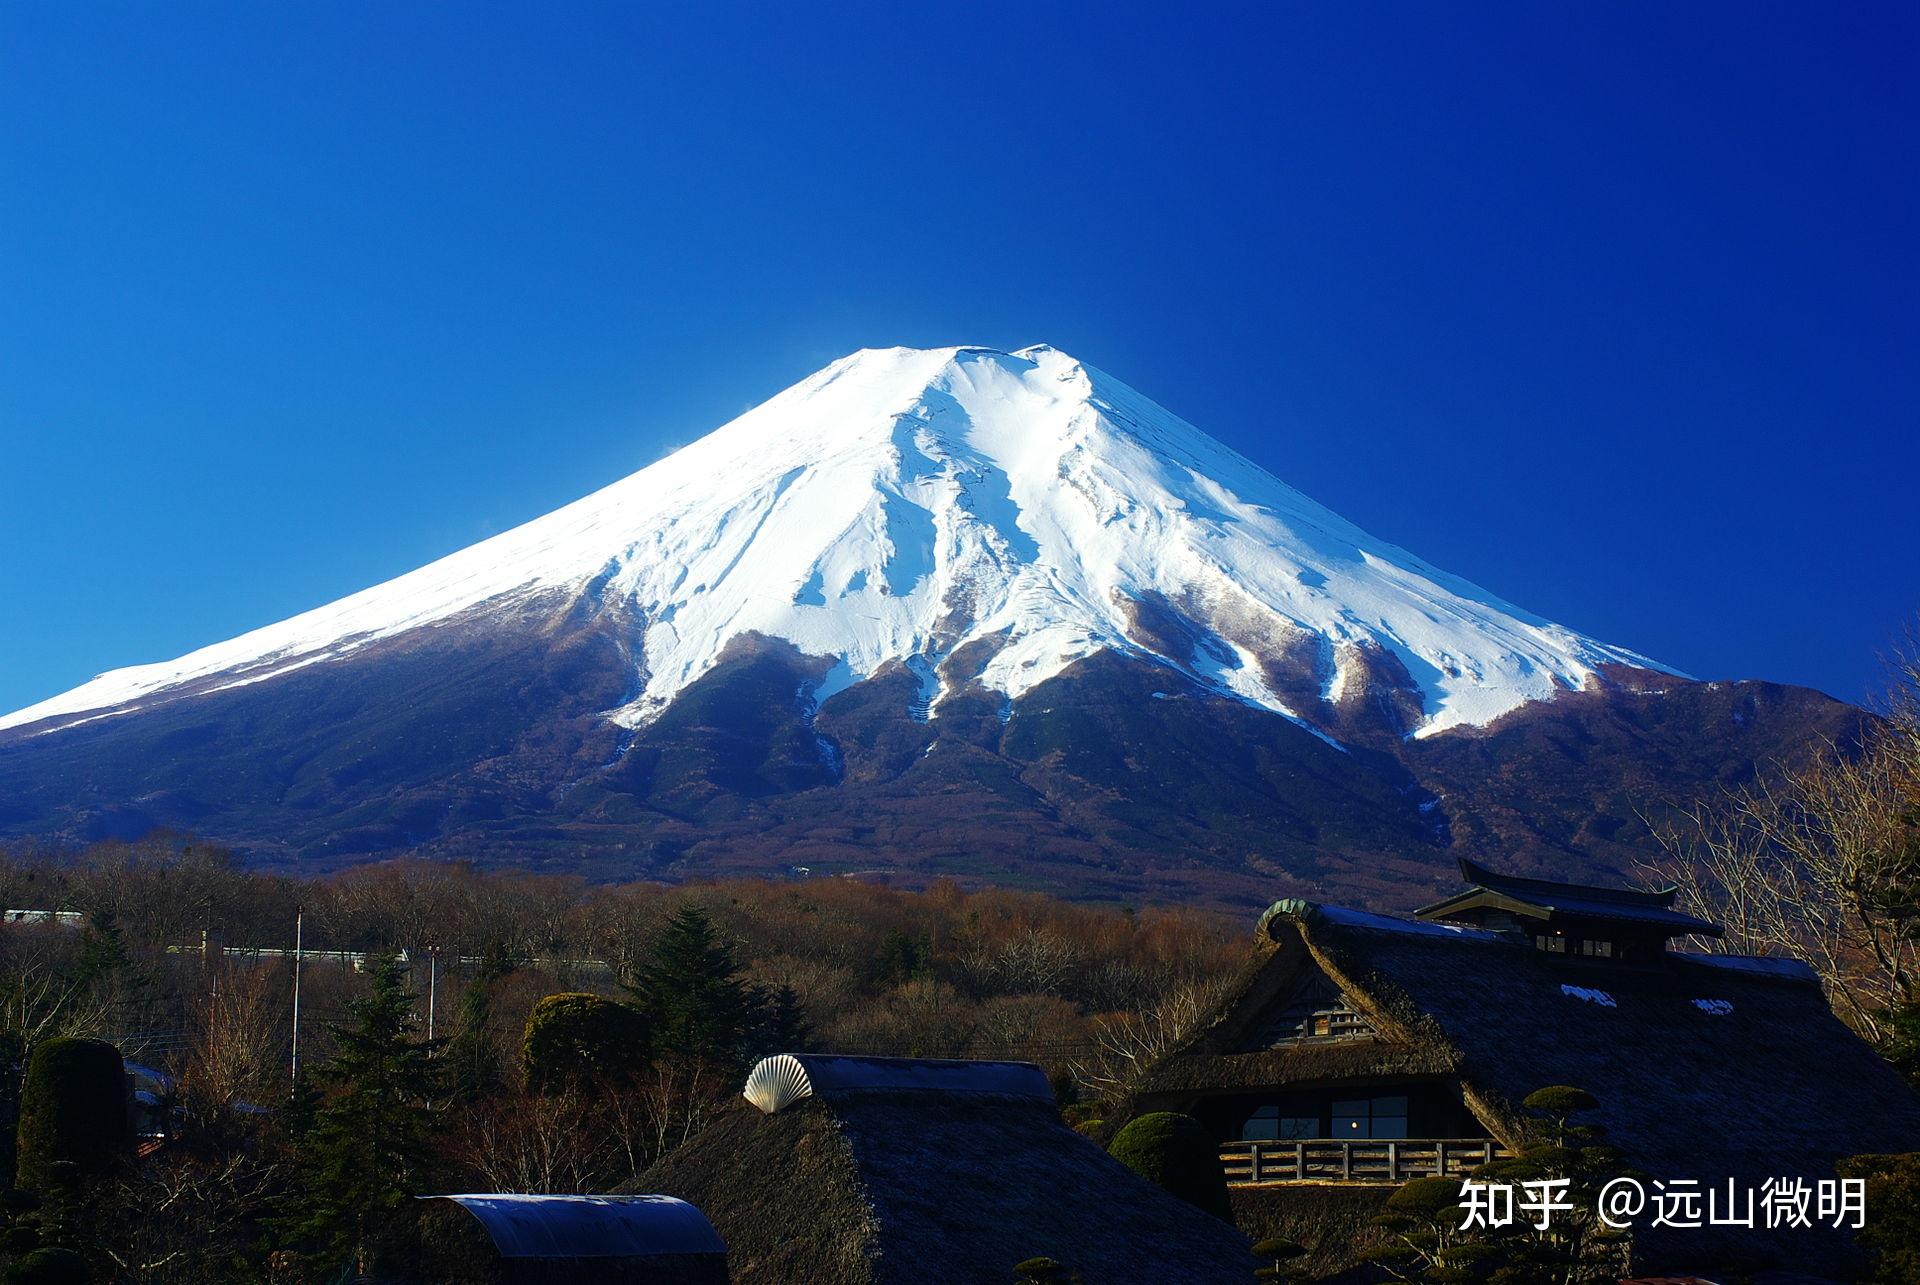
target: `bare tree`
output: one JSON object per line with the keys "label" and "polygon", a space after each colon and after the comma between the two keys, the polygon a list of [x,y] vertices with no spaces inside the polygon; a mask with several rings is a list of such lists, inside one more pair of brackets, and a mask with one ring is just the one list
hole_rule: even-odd
{"label": "bare tree", "polygon": [[922,1057],[962,1057],[976,1031],[978,1006],[968,1001],[952,985],[929,978],[915,978],[892,988],[878,1004],[867,1005],[832,1026],[832,1037],[842,1046],[861,1053]]}
{"label": "bare tree", "polygon": [[996,946],[978,946],[967,962],[970,971],[985,981],[989,989],[1008,994],[1059,994],[1074,971],[1081,965],[1082,953],[1075,943],[1047,927],[1030,927]]}
{"label": "bare tree", "polygon": [[23,1057],[40,1040],[56,1036],[99,1037],[109,1031],[108,1008],[84,978],[62,965],[61,952],[36,937],[19,950],[9,950],[0,965],[0,1040]]}
{"label": "bare tree", "polygon": [[116,1184],[99,1213],[109,1233],[102,1238],[106,1253],[118,1267],[114,1280],[151,1285],[185,1285],[212,1280],[239,1279],[238,1269],[259,1233],[255,1224],[271,1196],[285,1181],[259,1145],[241,1145],[229,1139],[226,1146],[189,1146],[168,1148],[141,1162]]}
{"label": "bare tree", "polygon": [[1070,1031],[1076,1024],[1080,1014],[1074,1005],[1053,995],[996,996],[979,1005],[973,1043],[968,1050],[977,1056],[1019,1057],[1033,1059],[1041,1047],[1060,1042],[1062,1031]]}
{"label": "bare tree", "polygon": [[1224,979],[1177,988],[1146,1009],[1102,1016],[1093,1023],[1094,1052],[1070,1063],[1074,1078],[1110,1103],[1124,1099],[1148,1069],[1193,1034],[1218,1005],[1226,984]]}
{"label": "bare tree", "polygon": [[1920,942],[1915,936],[1916,895],[1920,893],[1920,664],[1910,654],[1896,666],[1895,694],[1885,718],[1867,726],[1858,749],[1830,745],[1806,763],[1682,811],[1678,822],[1651,826],[1663,850],[1660,860],[1642,864],[1644,872],[1677,885],[1684,910],[1722,923],[1727,932],[1718,949],[1757,955],[1792,955],[1813,966],[1838,1013],[1870,1040],[1883,1041],[1888,1010],[1911,997],[1920,977]]}
{"label": "bare tree", "polygon": [[200,1120],[229,1111],[240,1104],[264,1105],[285,1094],[289,1055],[289,1015],[286,1002],[287,969],[275,967],[232,967],[219,963],[207,1000],[192,1007],[187,1064],[182,1079],[183,1096],[191,1113]]}
{"label": "bare tree", "polygon": [[617,1152],[596,1112],[577,1092],[492,1100],[462,1113],[456,1158],[480,1176],[495,1191],[528,1193],[565,1193],[596,1190],[610,1175]]}
{"label": "bare tree", "polygon": [[738,1078],[730,1069],[707,1060],[689,1056],[671,1055],[658,1058],[637,1084],[638,1105],[652,1133],[652,1157],[663,1155],[693,1137],[710,1123],[731,1097]]}

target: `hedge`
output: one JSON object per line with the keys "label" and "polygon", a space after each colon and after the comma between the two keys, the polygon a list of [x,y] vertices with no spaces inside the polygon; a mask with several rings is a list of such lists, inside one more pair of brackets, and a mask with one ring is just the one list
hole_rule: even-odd
{"label": "hedge", "polygon": [[61,1037],[42,1041],[34,1049],[23,1084],[18,1132],[18,1163],[16,1185],[27,1190],[47,1191],[55,1164],[72,1162],[83,1181],[104,1176],[131,1151],[132,1138],[128,1109],[128,1091],[121,1054],[113,1045],[97,1040]]}

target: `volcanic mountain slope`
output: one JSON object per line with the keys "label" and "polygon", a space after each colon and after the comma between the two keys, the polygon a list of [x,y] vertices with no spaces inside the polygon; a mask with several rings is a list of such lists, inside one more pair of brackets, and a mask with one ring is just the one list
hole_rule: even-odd
{"label": "volcanic mountain slope", "polygon": [[967,874],[1091,895],[1269,900],[1279,887],[1417,901],[1464,849],[1509,865],[1618,869],[1645,842],[1637,812],[1853,729],[1857,714],[1814,693],[1762,684],[1703,684],[1534,616],[1367,535],[1110,377],[1047,348],[864,351],[836,363],[665,460],[568,507],[368,591],[168,663],[118,671],[0,720],[0,833],[75,841],[164,827],[191,830],[264,858],[334,862],[408,849],[627,875],[685,876],[783,868]]}

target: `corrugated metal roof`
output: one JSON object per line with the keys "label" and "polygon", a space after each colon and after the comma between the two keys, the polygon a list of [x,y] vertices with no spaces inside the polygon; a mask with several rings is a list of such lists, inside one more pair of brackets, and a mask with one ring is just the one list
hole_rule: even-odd
{"label": "corrugated metal roof", "polygon": [[428,1198],[450,1200],[462,1206],[481,1223],[504,1258],[640,1257],[674,1254],[724,1254],[727,1248],[705,1216],[695,1206],[669,1196],[540,1195],[505,1193],[477,1193]]}

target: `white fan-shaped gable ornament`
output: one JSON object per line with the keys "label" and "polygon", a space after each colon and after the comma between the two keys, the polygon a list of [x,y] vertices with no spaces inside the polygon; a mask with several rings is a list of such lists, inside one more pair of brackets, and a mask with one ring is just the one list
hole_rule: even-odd
{"label": "white fan-shaped gable ornament", "polygon": [[799,1059],[789,1053],[763,1058],[751,1071],[743,1091],[747,1100],[763,1112],[770,1115],[814,1092],[805,1067]]}

